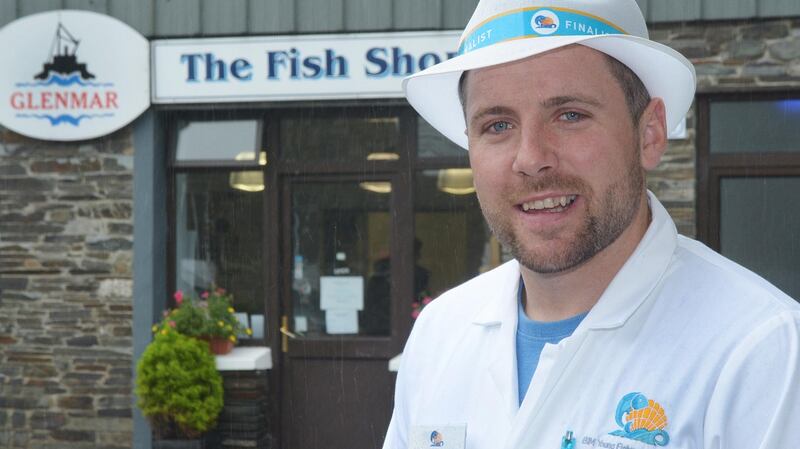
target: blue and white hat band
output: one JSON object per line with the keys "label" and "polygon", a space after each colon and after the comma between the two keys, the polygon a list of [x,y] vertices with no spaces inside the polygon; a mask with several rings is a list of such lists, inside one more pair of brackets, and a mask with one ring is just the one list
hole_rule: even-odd
{"label": "blue and white hat band", "polygon": [[498,43],[511,40],[549,36],[569,36],[627,34],[623,29],[599,17],[576,10],[561,8],[551,8],[533,7],[513,11],[496,16],[485,21],[477,27],[463,39],[459,46],[458,53],[463,54]]}

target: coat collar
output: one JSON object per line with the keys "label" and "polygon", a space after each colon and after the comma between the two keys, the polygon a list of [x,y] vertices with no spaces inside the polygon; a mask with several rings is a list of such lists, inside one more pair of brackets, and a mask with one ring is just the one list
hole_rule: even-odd
{"label": "coat collar", "polygon": [[[652,215],[652,219],[645,234],[632,254],[614,278],[575,332],[587,329],[608,329],[621,326],[646,299],[666,270],[677,245],[677,233],[674,223],[664,207],[652,193],[648,191],[648,200]],[[488,286],[483,291],[496,291],[491,296],[487,295],[485,303],[478,311],[472,320],[474,324],[485,326],[500,325],[507,322],[507,327],[516,328],[517,310],[517,295],[520,279],[520,265],[515,259],[484,275],[483,285]]]}

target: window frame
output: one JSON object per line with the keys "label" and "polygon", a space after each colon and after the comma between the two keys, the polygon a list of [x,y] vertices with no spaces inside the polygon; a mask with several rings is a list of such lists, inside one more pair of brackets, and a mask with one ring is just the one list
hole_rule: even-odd
{"label": "window frame", "polygon": [[797,143],[797,151],[792,152],[738,153],[711,153],[711,139],[710,118],[711,102],[774,101],[800,99],[800,88],[796,89],[769,90],[754,92],[716,92],[697,95],[696,176],[696,194],[697,238],[715,250],[720,251],[720,232],[721,178],[744,177],[800,176],[800,142]]}

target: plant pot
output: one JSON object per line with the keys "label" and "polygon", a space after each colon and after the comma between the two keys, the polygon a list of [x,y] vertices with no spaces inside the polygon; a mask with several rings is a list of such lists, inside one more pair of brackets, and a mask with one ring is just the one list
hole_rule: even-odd
{"label": "plant pot", "polygon": [[211,336],[202,336],[198,339],[205,341],[209,344],[209,348],[212,353],[216,355],[223,355],[229,353],[233,348],[235,344],[228,339],[223,337]]}

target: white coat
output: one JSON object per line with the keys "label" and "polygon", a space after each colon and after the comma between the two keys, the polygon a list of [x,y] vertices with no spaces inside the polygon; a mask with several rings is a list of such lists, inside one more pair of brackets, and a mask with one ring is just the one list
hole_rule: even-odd
{"label": "white coat", "polygon": [[518,407],[515,343],[519,265],[513,260],[444,294],[425,309],[417,321],[406,345],[397,380],[394,411],[383,449],[409,448],[409,430],[466,424],[466,449],[520,448],[559,449],[568,430],[572,432],[574,448],[789,449],[800,435],[800,305],[764,280],[695,241],[679,236],[667,212],[651,193],[652,222],[640,244],[572,336],[555,345],[545,345],[524,402]]}

